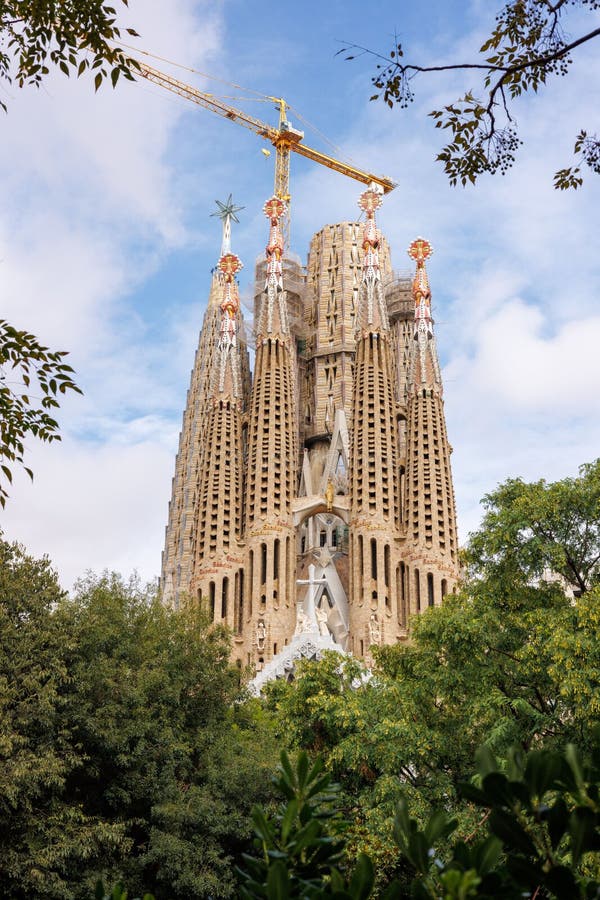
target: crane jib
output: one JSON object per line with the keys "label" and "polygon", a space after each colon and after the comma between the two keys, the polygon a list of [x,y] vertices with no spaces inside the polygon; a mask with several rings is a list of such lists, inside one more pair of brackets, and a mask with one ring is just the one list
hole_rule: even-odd
{"label": "crane jib", "polygon": [[[396,187],[396,183],[388,177],[374,175],[305,145],[302,141],[304,136],[303,132],[294,129],[285,118],[285,112],[287,105],[281,98],[276,99],[280,106],[280,123],[278,128],[269,125],[238,109],[209,93],[203,92],[139,61],[139,74],[152,82],[176,94],[249,129],[262,138],[269,141],[276,148],[275,183],[275,194],[289,202],[289,153],[293,151],[332,170],[365,184],[377,184],[385,195]],[[286,226],[289,230],[289,213]]]}

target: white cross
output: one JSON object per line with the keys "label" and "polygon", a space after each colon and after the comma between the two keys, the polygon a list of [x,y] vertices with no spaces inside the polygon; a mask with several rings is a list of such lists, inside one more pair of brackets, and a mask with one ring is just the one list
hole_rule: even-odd
{"label": "white cross", "polygon": [[309,577],[308,580],[296,580],[297,585],[308,585],[309,589],[304,604],[304,610],[305,614],[310,621],[317,624],[315,605],[316,594],[318,586],[327,582],[325,574],[319,579],[314,578],[316,569],[314,564],[310,564],[308,568]]}

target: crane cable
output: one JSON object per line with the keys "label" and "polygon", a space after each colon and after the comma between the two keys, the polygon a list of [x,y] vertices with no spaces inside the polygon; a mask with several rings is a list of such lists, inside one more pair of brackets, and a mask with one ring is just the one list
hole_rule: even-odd
{"label": "crane cable", "polygon": [[256,97],[267,102],[274,99],[253,89],[246,88],[238,84],[201,71],[150,52],[121,42],[120,46],[133,51],[138,54],[143,55],[175,67],[200,76],[209,80],[215,81],[244,92],[255,94]]}

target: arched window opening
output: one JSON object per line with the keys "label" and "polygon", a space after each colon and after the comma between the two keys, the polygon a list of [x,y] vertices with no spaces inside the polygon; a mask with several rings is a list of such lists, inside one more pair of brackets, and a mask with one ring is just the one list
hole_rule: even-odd
{"label": "arched window opening", "polygon": [[222,597],[221,618],[226,620],[228,609],[229,577],[224,577],[222,585]]}
{"label": "arched window opening", "polygon": [[406,584],[407,574],[405,562],[400,562],[399,583],[400,601],[399,605],[400,621],[403,626],[406,626],[407,622]]}
{"label": "arched window opening", "polygon": [[211,581],[209,584],[209,612],[211,621],[214,621],[215,611],[215,583]]}
{"label": "arched window opening", "polygon": [[261,543],[261,585],[264,585],[266,583],[267,575],[267,547],[265,543]]}
{"label": "arched window opening", "polygon": [[427,576],[428,605],[431,607],[434,606],[434,579],[432,573],[428,573]]}
{"label": "arched window opening", "polygon": [[252,614],[252,607],[253,585],[254,552],[252,549],[249,554],[249,567],[248,590],[248,611],[250,617]]}
{"label": "arched window opening", "polygon": [[244,597],[244,573],[243,569],[240,569],[237,574],[237,598],[235,614],[235,631],[238,635],[242,633],[243,629]]}

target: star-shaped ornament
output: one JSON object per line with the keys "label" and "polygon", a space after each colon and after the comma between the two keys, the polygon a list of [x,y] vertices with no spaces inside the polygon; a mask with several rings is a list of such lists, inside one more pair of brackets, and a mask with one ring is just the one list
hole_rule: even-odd
{"label": "star-shaped ornament", "polygon": [[220,218],[223,222],[228,218],[239,224],[239,220],[237,217],[236,213],[246,208],[242,206],[236,206],[233,202],[231,192],[226,202],[215,200],[218,210],[211,214],[211,216]]}

